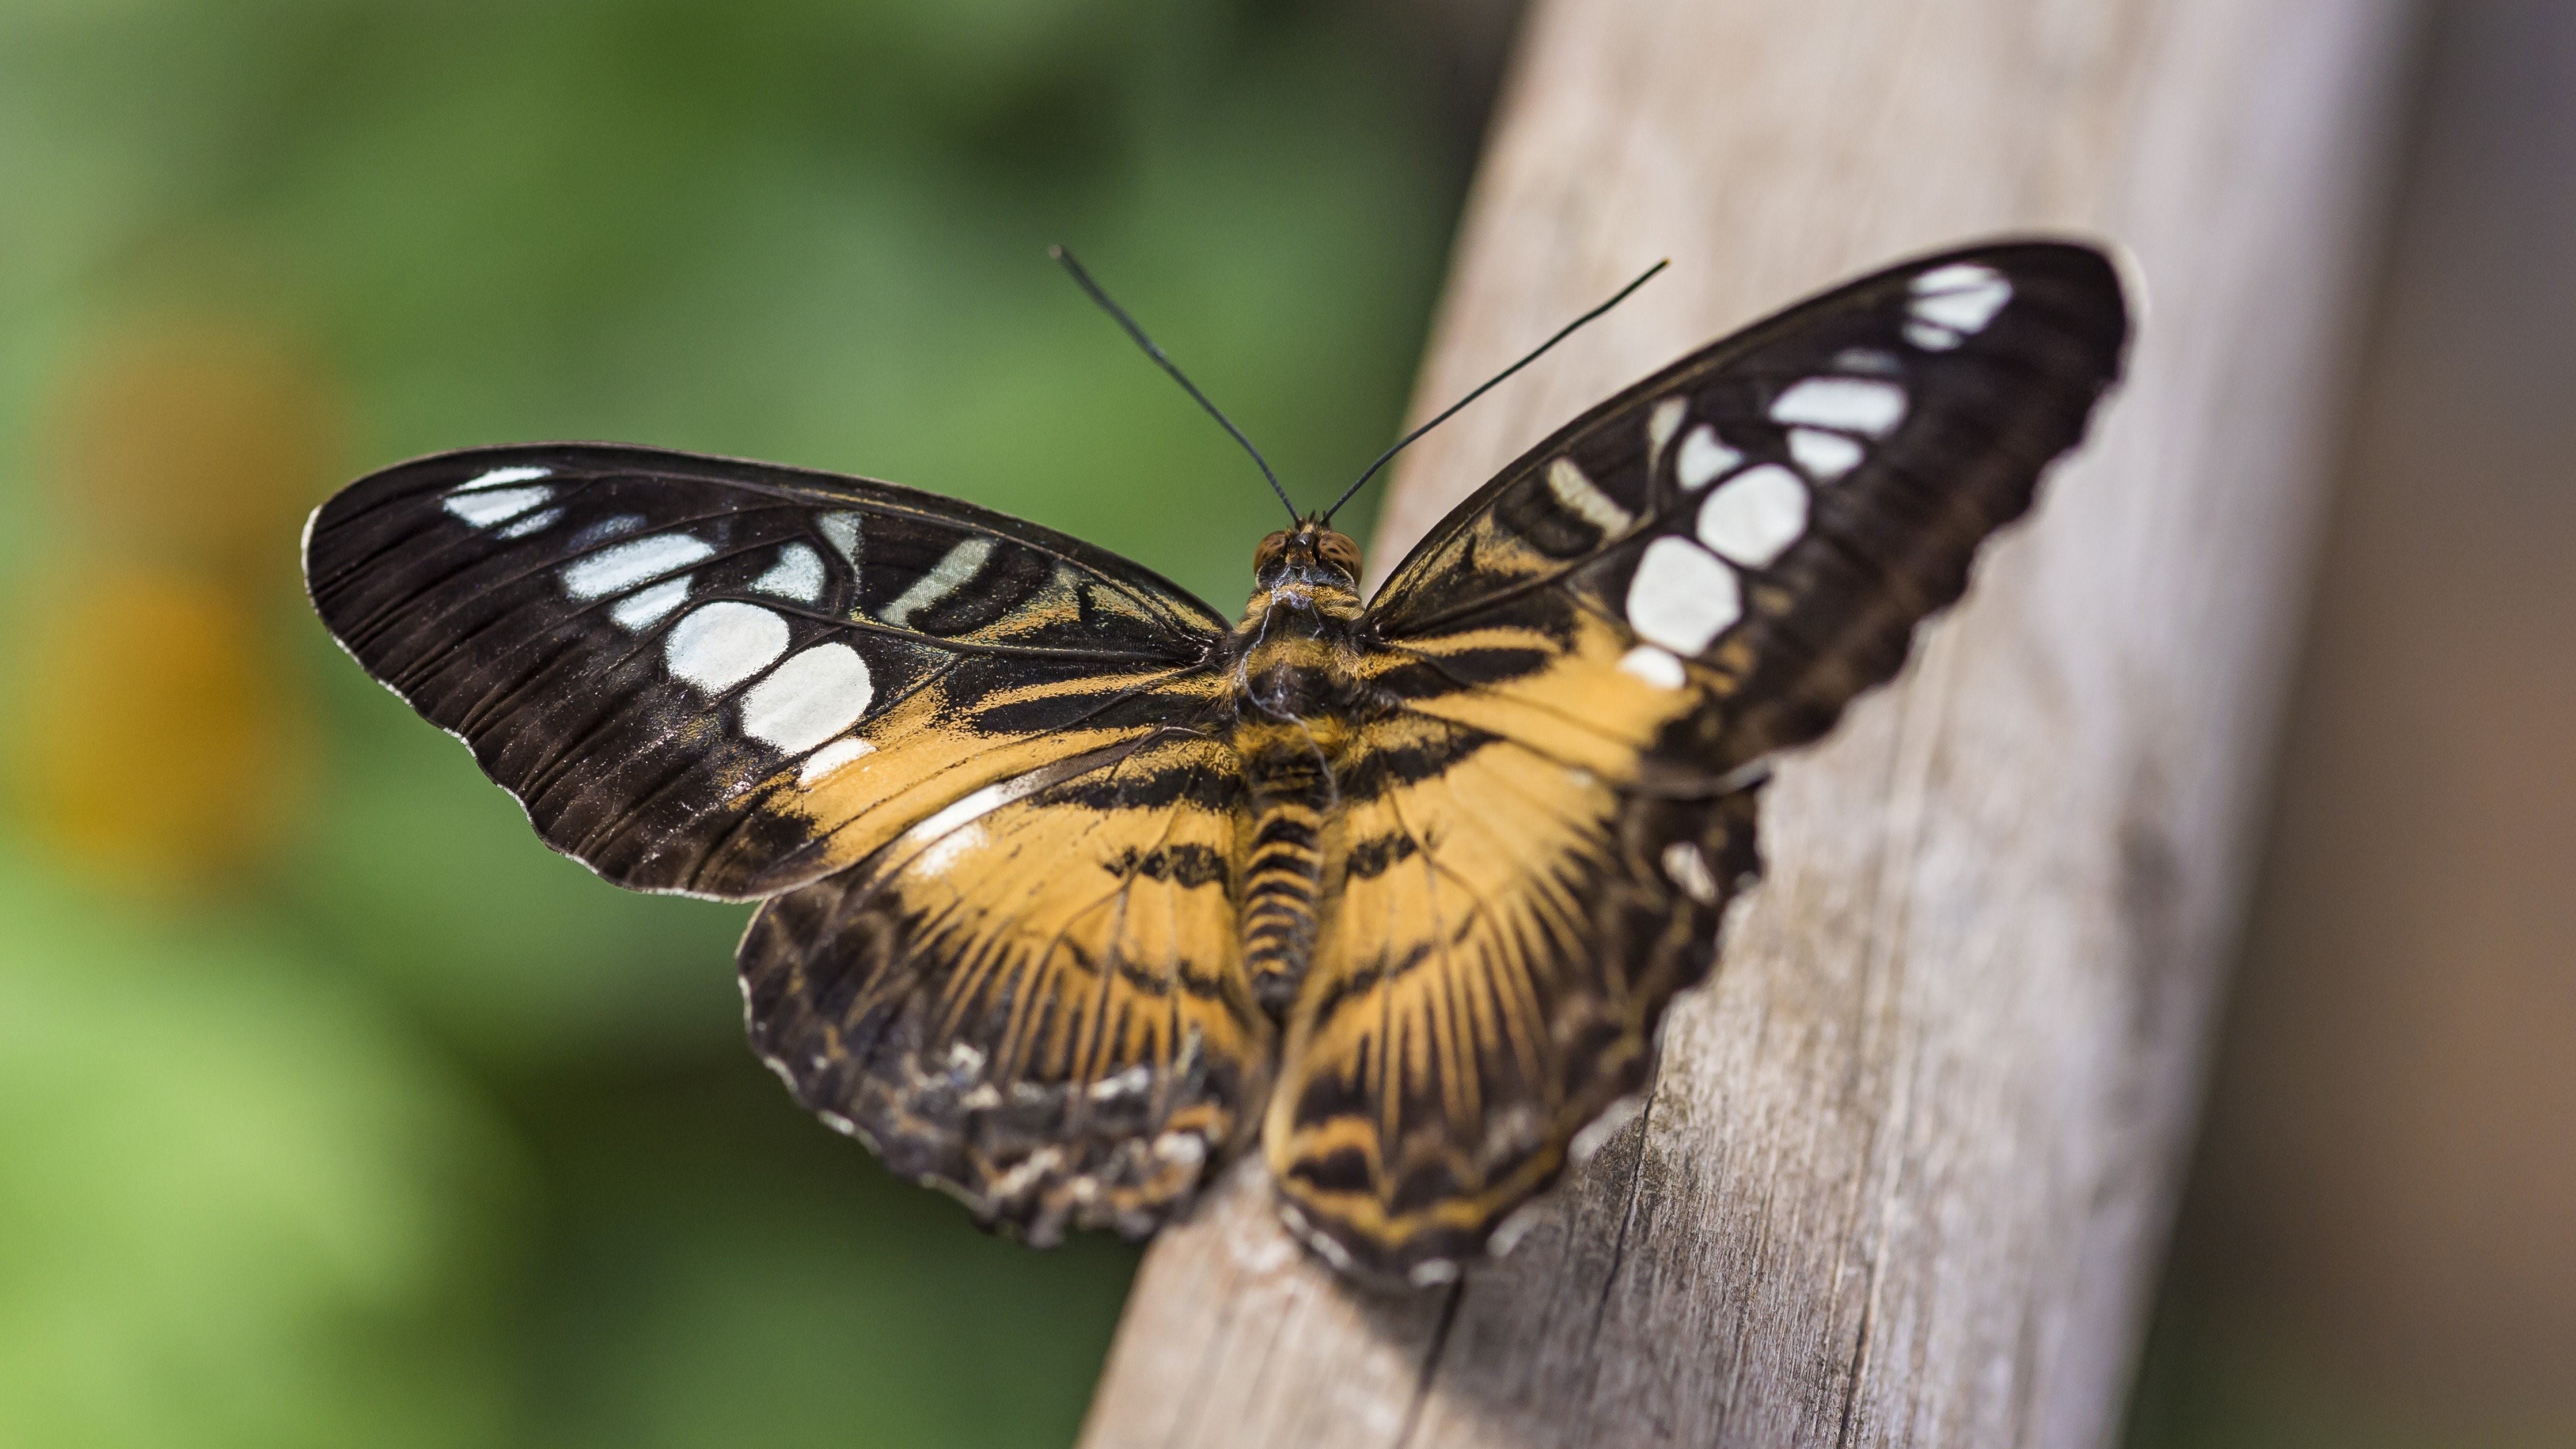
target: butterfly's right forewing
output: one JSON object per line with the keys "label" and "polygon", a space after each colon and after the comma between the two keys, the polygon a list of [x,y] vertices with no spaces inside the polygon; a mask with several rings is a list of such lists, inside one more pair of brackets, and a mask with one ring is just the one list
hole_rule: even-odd
{"label": "butterfly's right forewing", "polygon": [[1979,544],[2030,507],[2041,470],[2080,440],[2095,401],[2118,373],[2129,326],[2120,281],[2108,258],[2090,247],[2037,242],[1979,247],[1903,265],[1835,290],[1727,338],[1602,404],[1523,456],[1444,520],[1392,573],[1370,611],[1383,637],[1424,650],[1488,627],[1548,617],[1553,601],[1613,623],[1641,650],[1626,666],[1664,678],[1668,659],[1687,663],[1688,693],[1713,705],[1691,763],[1721,772],[1821,735],[1855,694],[1894,675],[1917,622],[1960,597]]}

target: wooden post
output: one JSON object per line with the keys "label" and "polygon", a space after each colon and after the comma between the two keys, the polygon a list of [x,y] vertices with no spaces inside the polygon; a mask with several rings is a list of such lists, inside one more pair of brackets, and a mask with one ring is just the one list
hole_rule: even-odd
{"label": "wooden post", "polygon": [[1990,549],[1964,606],[1922,635],[1908,675],[1855,709],[1829,743],[1783,763],[1766,802],[1767,881],[1734,917],[1716,982],[1676,1006],[1651,1107],[1560,1190],[1551,1213],[1511,1256],[1451,1289],[1403,1298],[1353,1291],[1282,1235],[1257,1164],[1247,1164],[1147,1257],[1086,1426],[1092,1449],[1189,1445],[2102,1444],[2114,1436],[2190,1123],[2216,988],[2231,942],[2348,350],[2354,285],[2368,259],[2408,25],[2399,0],[1541,0],[1530,19],[1475,196],[1417,407],[1440,404],[1660,255],[1673,274],[1421,447],[1384,510],[1378,569],[1492,470],[1587,404],[1704,340],[1847,274],[1938,244],[2031,228],[2109,236],[2133,249],[2148,297],[2130,376],[2083,453],[2049,482],[2034,520]]}

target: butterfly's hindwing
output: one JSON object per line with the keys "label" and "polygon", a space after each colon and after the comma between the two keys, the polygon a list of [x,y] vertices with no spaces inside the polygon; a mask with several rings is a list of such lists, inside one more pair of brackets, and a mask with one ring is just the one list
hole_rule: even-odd
{"label": "butterfly's hindwing", "polygon": [[949,1189],[984,1220],[1051,1243],[1069,1223],[1145,1234],[1189,1200],[1205,1173],[1242,1137],[1266,1091],[1276,1044],[1242,972],[1237,917],[1244,788],[1233,751],[1203,734],[1175,729],[990,788],[911,828],[852,869],[767,902],[745,938],[740,961],[753,1043],[809,1109],[869,1142],[896,1172]]}
{"label": "butterfly's hindwing", "polygon": [[1357,732],[1343,776],[1343,818],[1330,868],[1341,889],[1292,1019],[1264,1141],[1271,1168],[1310,1239],[1328,1254],[1385,1275],[1441,1278],[1559,1170],[1609,1105],[1642,1087],[1665,1006],[1709,969],[1724,903],[1757,870],[1749,765],[1775,750],[1817,738],[1855,694],[1896,672],[1917,622],[1960,596],[1977,546],[2028,508],[2041,469],[2079,439],[2095,400],[2117,375],[2127,330],[2121,288],[2106,259],[2087,248],[2035,242],[1979,248],[1898,267],[1803,304],[1688,358],[1594,410],[1527,454],[1444,520],[1389,577],[1362,626],[1389,716]]}
{"label": "butterfly's hindwing", "polygon": [[[317,511],[307,539],[307,582],[326,625],[375,677],[467,743],[486,772],[520,798],[545,841],[625,885],[729,897],[769,895],[851,862],[877,842],[837,838],[861,814],[900,826],[996,779],[1154,728],[1167,703],[1160,692],[1200,670],[1223,622],[1174,587],[1106,553],[1019,522],[891,485],[640,448],[542,446],[448,454],[398,466],[354,484]],[[876,799],[853,798],[850,767],[873,755]]]}
{"label": "butterfly's hindwing", "polygon": [[1709,800],[1660,798],[1526,744],[1427,716],[1403,716],[1355,743],[1337,868],[1338,899],[1288,1040],[1264,1135],[1271,1168],[1295,1222],[1326,1255],[1375,1276],[1437,1281],[1485,1244],[1501,1222],[1558,1174],[1580,1130],[1647,1085],[1655,1024],[1671,995],[1706,976],[1725,903],[1756,871],[1751,790]]}

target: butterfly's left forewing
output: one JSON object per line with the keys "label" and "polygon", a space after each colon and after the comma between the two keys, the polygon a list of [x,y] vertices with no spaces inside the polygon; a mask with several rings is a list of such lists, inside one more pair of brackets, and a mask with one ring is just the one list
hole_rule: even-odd
{"label": "butterfly's left forewing", "polygon": [[[308,587],[325,624],[370,673],[469,746],[488,775],[519,798],[545,841],[625,886],[735,898],[764,896],[857,860],[894,824],[1027,767],[1141,734],[1205,691],[1203,661],[1223,622],[1175,588],[1124,560],[1030,525],[895,485],[644,448],[545,444],[435,455],[361,479],[317,510],[306,539]],[[867,793],[851,799],[849,766],[869,756]]]}
{"label": "butterfly's left forewing", "polygon": [[872,1142],[896,1169],[964,1195],[986,1219],[1048,1238],[1072,1222],[1144,1231],[1183,1203],[1252,1113],[1270,1073],[1270,1028],[1245,991],[1233,923],[1240,782],[1231,757],[1205,733],[1227,687],[1210,662],[1224,623],[1176,587],[1104,551],[982,509],[883,483],[641,448],[542,444],[429,457],[361,480],[317,510],[307,541],[308,588],[326,625],[374,676],[467,744],[488,774],[520,799],[543,840],[627,887],[770,900],[744,942],[741,961],[753,1044],[811,1110]]}
{"label": "butterfly's left forewing", "polygon": [[1708,972],[1725,903],[1757,871],[1750,766],[1770,752],[1817,738],[1856,693],[1894,674],[1918,621],[1959,597],[1977,546],[2029,506],[2040,471],[2079,439],[2095,400],[2117,374],[2127,329],[2120,285],[2102,254],[2080,246],[2034,243],[1983,247],[1898,267],[1830,293],[1712,346],[1593,410],[1514,464],[1444,521],[1396,570],[1369,608],[1369,667],[1388,713],[1356,731],[1342,780],[1344,826],[1326,865],[1340,896],[1295,1009],[1263,1136],[1292,1218],[1325,1253],[1385,1276],[1444,1277],[1562,1167],[1616,1104],[1644,1088],[1665,1005]]}

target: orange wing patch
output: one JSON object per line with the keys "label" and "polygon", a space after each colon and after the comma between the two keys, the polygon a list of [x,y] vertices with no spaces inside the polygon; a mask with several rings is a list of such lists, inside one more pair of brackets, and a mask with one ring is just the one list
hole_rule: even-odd
{"label": "orange wing patch", "polygon": [[[1652,766],[1650,752],[1663,731],[1703,707],[1703,688],[1716,681],[1712,672],[1664,653],[1635,650],[1627,628],[1589,610],[1568,609],[1545,627],[1511,620],[1388,645],[1371,663],[1381,673],[1410,665],[1425,666],[1452,687],[1405,700],[1407,711],[1519,742],[1523,748],[1621,785],[1638,781]],[[1480,681],[1482,659],[1515,655],[1544,660],[1544,666]]]}
{"label": "orange wing patch", "polygon": [[[1142,667],[1125,673],[1065,673],[986,691],[959,688],[946,674],[870,716],[845,755],[818,772],[811,761],[785,769],[751,787],[767,792],[761,811],[778,819],[797,843],[786,850],[747,832],[728,843],[763,853],[738,865],[756,891],[780,889],[867,860],[919,823],[985,789],[1034,786],[1068,761],[1094,759],[1143,742],[1169,727],[1164,721],[1200,716],[1224,695],[1224,682],[1201,671]],[[1043,713],[1050,728],[989,729],[972,722],[1008,710]]]}

